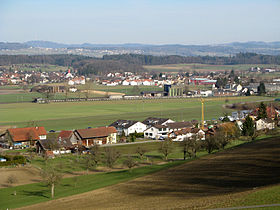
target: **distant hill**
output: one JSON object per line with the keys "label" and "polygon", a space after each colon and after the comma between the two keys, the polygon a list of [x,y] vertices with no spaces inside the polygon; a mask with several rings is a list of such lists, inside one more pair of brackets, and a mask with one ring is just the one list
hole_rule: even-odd
{"label": "distant hill", "polygon": [[0,42],[0,54],[71,54],[75,54],[99,57],[104,55],[119,54],[127,54],[131,53],[135,54],[158,55],[170,55],[193,56],[225,56],[234,55],[241,52],[246,52],[271,55],[280,55],[280,42],[236,42],[224,44],[208,45],[182,45],[178,44],[162,45],[150,45],[133,43],[123,44],[92,44],[88,43],[78,44],[66,44],[47,41],[30,41],[23,43],[8,43]]}

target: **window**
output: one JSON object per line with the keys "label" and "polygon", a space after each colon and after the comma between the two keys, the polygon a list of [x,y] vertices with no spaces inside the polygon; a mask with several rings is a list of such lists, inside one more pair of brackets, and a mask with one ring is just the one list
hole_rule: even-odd
{"label": "window", "polygon": [[149,135],[152,136],[154,134],[150,133]]}

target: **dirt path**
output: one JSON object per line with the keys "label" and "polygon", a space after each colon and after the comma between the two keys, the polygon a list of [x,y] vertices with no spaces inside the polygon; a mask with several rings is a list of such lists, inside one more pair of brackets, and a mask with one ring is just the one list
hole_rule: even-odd
{"label": "dirt path", "polygon": [[194,161],[147,176],[127,182],[85,193],[30,206],[22,209],[52,209],[55,205],[55,209],[176,209],[204,209],[213,207],[213,204],[230,201],[243,196],[253,190],[259,187],[271,185],[279,183],[280,169],[280,143],[279,139],[268,139],[252,144],[243,145],[238,148],[232,149]]}

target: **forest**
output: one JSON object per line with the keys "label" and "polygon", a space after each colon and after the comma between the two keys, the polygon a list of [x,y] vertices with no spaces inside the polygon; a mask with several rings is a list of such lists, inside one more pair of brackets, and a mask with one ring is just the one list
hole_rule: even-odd
{"label": "forest", "polygon": [[137,54],[106,55],[102,58],[98,58],[76,55],[64,55],[66,54],[53,55],[0,55],[0,66],[7,66],[15,64],[47,64],[63,66],[71,66],[78,70],[80,75],[92,75],[90,74],[98,75],[110,72],[122,72],[127,71],[134,72],[145,71],[142,65],[162,65],[169,64],[192,63],[219,65],[251,64],[267,64],[280,65],[280,56],[266,55],[251,53],[239,53],[231,57],[211,56],[186,56],[188,57],[174,55],[166,56],[157,56]]}

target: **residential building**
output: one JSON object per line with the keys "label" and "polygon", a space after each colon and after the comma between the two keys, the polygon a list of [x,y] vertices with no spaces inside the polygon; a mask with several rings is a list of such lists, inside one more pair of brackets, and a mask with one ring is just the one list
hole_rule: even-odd
{"label": "residential building", "polygon": [[132,120],[118,120],[114,122],[109,126],[111,126],[115,127],[118,132],[118,135],[120,135],[124,134],[125,136],[129,136],[128,135],[136,132],[137,133],[142,133],[147,129],[147,125],[144,124],[144,123]]}
{"label": "residential building", "polygon": [[46,138],[47,133],[44,127],[28,127],[24,128],[13,128],[7,129],[5,136],[5,137],[9,142],[10,146],[15,147],[27,147],[34,146],[36,141],[41,140],[45,140]]}
{"label": "residential building", "polygon": [[110,127],[105,126],[107,127],[90,128],[86,129],[78,129],[74,131],[74,135],[75,137],[76,143],[88,147],[92,146],[96,144],[100,145],[105,144],[109,144],[116,143],[116,139],[117,131],[115,127],[109,126]]}

